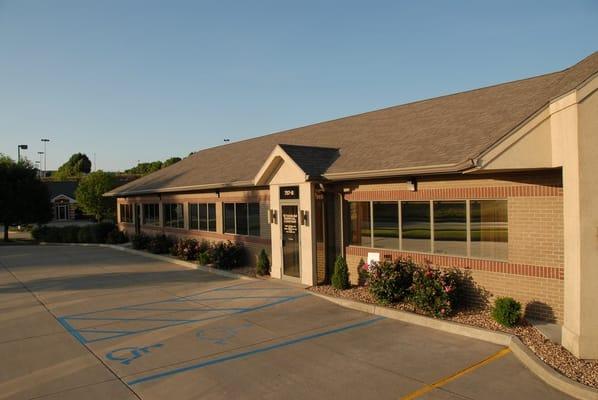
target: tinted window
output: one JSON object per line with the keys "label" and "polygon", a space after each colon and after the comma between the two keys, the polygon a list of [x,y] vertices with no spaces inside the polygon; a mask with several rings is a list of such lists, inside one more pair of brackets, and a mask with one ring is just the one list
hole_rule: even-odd
{"label": "tinted window", "polygon": [[215,203],[208,203],[208,230],[211,231],[216,231],[216,208]]}
{"label": "tinted window", "polygon": [[199,204],[198,210],[199,218],[199,229],[202,230],[207,231],[207,204]]}
{"label": "tinted window", "polygon": [[159,226],[159,204],[143,204],[143,224],[148,225]]}
{"label": "tinted window", "polygon": [[224,233],[235,233],[235,203],[225,203],[223,207],[224,215]]}
{"label": "tinted window", "polygon": [[236,203],[236,233],[242,235],[248,235],[248,208],[246,203]]}
{"label": "tinted window", "polygon": [[508,213],[506,200],[476,200],[470,202],[470,219],[471,241],[471,256],[476,257],[503,260],[508,259]]}
{"label": "tinted window", "polygon": [[260,210],[259,203],[249,203],[248,206],[249,230],[249,235],[258,236],[260,235]]}
{"label": "tinted window", "polygon": [[198,208],[198,204],[189,204],[189,229],[193,229],[195,230],[199,229]]}
{"label": "tinted window", "polygon": [[435,201],[434,204],[434,253],[457,255],[467,255],[467,234],[466,211],[466,201]]}
{"label": "tinted window", "polygon": [[431,252],[430,211],[430,206],[429,202],[402,202],[402,242],[403,250],[423,252]]}
{"label": "tinted window", "polygon": [[373,209],[374,233],[374,247],[379,248],[390,248],[399,249],[399,223],[398,202],[373,202]]}
{"label": "tinted window", "polygon": [[349,204],[350,218],[350,244],[368,247],[371,247],[371,230],[370,226],[371,222],[370,217],[370,202],[352,202]]}

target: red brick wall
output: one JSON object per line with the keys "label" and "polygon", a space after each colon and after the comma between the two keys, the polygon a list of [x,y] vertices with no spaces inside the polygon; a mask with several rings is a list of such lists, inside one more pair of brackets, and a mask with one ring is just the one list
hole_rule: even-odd
{"label": "red brick wall", "polygon": [[462,257],[350,246],[346,248],[347,261],[350,268],[352,282],[357,283],[357,266],[361,257],[365,258],[368,252],[379,252],[381,257],[388,256],[394,259],[401,257],[410,257],[419,263],[429,262],[440,267],[455,267],[468,271],[474,279],[493,296],[511,296],[522,302],[529,317],[563,322],[563,215],[561,174],[560,170],[524,174],[505,174],[492,176],[450,177],[444,179],[430,178],[418,182],[418,191],[409,191],[405,182],[366,183],[352,186],[345,196],[345,200],[362,201],[436,200],[473,199],[508,199],[509,256],[506,261],[485,260]]}

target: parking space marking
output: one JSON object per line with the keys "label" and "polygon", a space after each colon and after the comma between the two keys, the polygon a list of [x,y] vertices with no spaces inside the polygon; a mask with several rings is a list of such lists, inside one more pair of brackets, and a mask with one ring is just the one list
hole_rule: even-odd
{"label": "parking space marking", "polygon": [[450,382],[455,380],[475,370],[499,359],[505,356],[512,351],[508,348],[504,348],[476,363],[454,373],[431,384],[423,386],[423,387],[402,397],[401,400],[413,400],[418,398],[427,393],[443,386]]}
{"label": "parking space marking", "polygon": [[162,372],[155,374],[142,377],[131,380],[127,384],[131,386],[150,381],[156,380],[193,370],[204,368],[209,366],[239,359],[281,348],[287,347],[292,345],[311,340],[366,326],[370,325],[385,318],[383,317],[378,317],[350,324],[337,328],[288,340],[271,345],[244,352],[229,355],[191,365]]}
{"label": "parking space marking", "polygon": [[[178,296],[169,299],[98,310],[58,317],[60,324],[74,337],[82,344],[91,343],[172,327],[227,317],[231,315],[249,313],[308,296],[306,293],[281,295],[275,291],[290,289],[283,287],[264,288],[260,287],[253,287],[249,285],[260,282],[244,282],[239,284],[211,289],[182,297]],[[125,324],[130,323],[145,324],[145,327],[134,329],[102,329],[101,326],[88,328],[77,328],[77,321],[106,321],[108,326],[111,322]],[[255,304],[250,306],[232,307],[222,303],[222,307],[205,307],[193,301],[205,302],[218,301],[225,303],[237,300],[259,301]],[[153,318],[138,314],[147,311],[161,313],[169,313],[173,318]],[[206,313],[200,318],[184,318],[187,312]],[[234,292],[233,296],[228,297],[220,295],[216,297],[207,297],[214,293],[228,292]],[[262,292],[269,289],[276,292],[271,295]],[[125,317],[117,314],[125,312]],[[253,291],[261,291],[257,293],[250,293]],[[172,307],[182,305],[184,307]],[[248,293],[243,295],[243,291]]]}

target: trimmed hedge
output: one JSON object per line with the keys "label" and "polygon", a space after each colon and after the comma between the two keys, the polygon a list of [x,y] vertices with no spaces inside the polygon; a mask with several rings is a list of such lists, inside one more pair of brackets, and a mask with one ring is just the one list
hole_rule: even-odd
{"label": "trimmed hedge", "polygon": [[126,240],[126,236],[118,231],[117,227],[112,223],[102,222],[102,223],[79,226],[67,226],[63,227],[45,226],[37,227],[32,230],[32,237],[39,241],[53,243],[122,243]]}

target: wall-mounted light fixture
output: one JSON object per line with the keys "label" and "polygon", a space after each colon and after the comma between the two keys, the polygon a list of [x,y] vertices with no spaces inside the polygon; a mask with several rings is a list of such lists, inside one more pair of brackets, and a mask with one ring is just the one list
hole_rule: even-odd
{"label": "wall-mounted light fixture", "polygon": [[417,191],[417,182],[416,178],[411,178],[407,180],[407,186],[409,191]]}
{"label": "wall-mounted light fixture", "polygon": [[301,210],[300,213],[300,217],[301,225],[308,226],[309,226],[309,212],[304,210]]}
{"label": "wall-mounted light fixture", "polygon": [[273,209],[269,209],[268,212],[268,220],[270,224],[277,224],[277,211]]}

